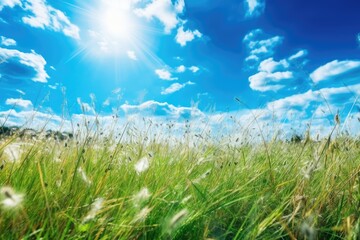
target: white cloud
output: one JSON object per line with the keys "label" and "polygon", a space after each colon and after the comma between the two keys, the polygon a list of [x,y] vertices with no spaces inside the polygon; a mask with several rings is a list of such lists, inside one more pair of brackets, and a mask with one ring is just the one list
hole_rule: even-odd
{"label": "white cloud", "polygon": [[136,55],[134,51],[127,51],[127,54],[129,58],[135,61],[137,61],[138,60]]}
{"label": "white cloud", "polygon": [[[25,128],[30,128],[39,130],[44,129],[57,129],[61,128],[61,131],[64,130],[63,126],[63,119],[60,117],[55,115],[36,111],[32,110],[24,110],[18,112],[12,109],[10,110],[0,112],[0,122],[3,117],[7,121],[3,121],[2,124],[6,123],[7,126],[21,126]],[[71,132],[71,125],[69,122],[67,123],[68,127],[67,130]]]}
{"label": "white cloud", "polygon": [[186,67],[183,65],[181,65],[177,67],[176,72],[181,73],[185,72],[186,71]]}
{"label": "white cloud", "polygon": [[[322,81],[324,81],[333,80],[337,78],[341,78],[347,76],[348,74],[359,73],[360,71],[360,61],[355,61],[349,60],[341,61],[335,60],[333,61],[328,63],[316,69],[314,72],[310,74],[310,76],[314,83],[318,83]],[[353,77],[358,79],[358,75],[357,75]]]}
{"label": "white cloud", "polygon": [[165,89],[161,92],[162,95],[166,95],[171,94],[178,91],[182,89],[188,85],[194,85],[194,83],[189,81],[189,82],[183,84],[177,83],[172,84],[171,86]]}
{"label": "white cloud", "polygon": [[25,109],[30,108],[33,106],[32,102],[30,100],[18,99],[10,98],[6,100],[5,104],[7,105],[20,107]]}
{"label": "white cloud", "polygon": [[198,72],[200,70],[199,67],[195,66],[192,66],[188,69],[194,73]]}
{"label": "white cloud", "polygon": [[[284,98],[273,101],[268,103],[267,106],[268,109],[274,112],[281,117],[285,116],[289,110],[298,112],[306,115],[309,114],[314,114],[314,117],[323,117],[332,113],[333,115],[336,110],[347,104],[351,104],[352,105],[355,100],[354,95],[360,95],[360,84],[356,84],[345,87],[323,88],[315,91],[309,90],[306,92],[289,96]],[[310,109],[312,112],[306,112]],[[320,114],[320,110],[324,112]],[[328,111],[330,107],[331,111]]]}
{"label": "white cloud", "polygon": [[247,62],[258,62],[259,61],[259,57],[258,57],[255,55],[251,55],[245,58],[246,63]]}
{"label": "white cloud", "polygon": [[171,117],[175,119],[181,117],[185,118],[194,117],[203,117],[204,115],[196,106],[190,107],[177,107],[164,101],[163,103],[151,100],[143,103],[139,105],[135,105],[123,104],[120,108],[127,114],[133,115],[136,114],[140,114],[143,116],[164,116]]}
{"label": "white cloud", "polygon": [[[287,90],[293,90],[298,88],[300,86],[294,85],[295,81],[299,81],[302,85],[308,77],[304,73],[299,70],[298,62],[293,60],[303,57],[307,55],[307,50],[302,50],[293,55],[288,58],[277,61],[272,57],[275,52],[275,48],[283,42],[283,37],[279,36],[270,36],[266,34],[260,29],[255,29],[246,34],[243,40],[249,51],[249,56],[244,59],[250,69],[257,68],[259,72],[249,77],[250,87],[254,90],[263,92],[268,91],[277,91],[286,87],[287,87]],[[307,61],[305,60],[301,63],[305,65]]]}
{"label": "white cloud", "polygon": [[171,0],[151,0],[151,2],[146,5],[145,8],[139,8],[134,11],[138,16],[148,18],[146,19],[151,20],[154,18],[158,19],[164,26],[164,31],[168,34],[177,26],[180,21],[177,15],[183,13],[185,5],[184,0],[178,0],[174,5]]}
{"label": "white cloud", "polygon": [[160,79],[164,80],[173,81],[171,80],[176,80],[179,78],[173,77],[172,76],[172,75],[168,70],[164,69],[156,69],[155,72],[158,76]]}
{"label": "white cloud", "polygon": [[10,61],[14,61],[18,64],[24,65],[25,66],[30,67],[35,70],[36,74],[32,79],[32,81],[45,83],[49,77],[45,70],[46,61],[45,60],[42,56],[33,51],[30,53],[24,53],[17,50],[11,49],[0,48],[0,59],[1,59],[6,62]]}
{"label": "white cloud", "polygon": [[79,32],[79,27],[71,23],[67,16],[63,12],[59,10],[54,8],[46,3],[46,0],[27,0],[24,6],[24,10],[30,12],[31,14],[22,18],[23,22],[33,27],[38,28],[44,29],[46,28],[58,32],[63,32],[67,36],[77,39],[80,39]]}
{"label": "white cloud", "polygon": [[253,90],[262,91],[260,92],[271,91],[277,91],[283,88],[288,84],[289,84],[288,81],[293,79],[294,77],[293,73],[289,71],[285,71],[287,72],[278,72],[272,73],[264,72],[260,72],[254,75],[249,77],[250,86]]}
{"label": "white cloud", "polygon": [[177,67],[176,70],[177,73],[184,73],[187,69],[191,71],[193,73],[195,73],[199,71],[200,69],[200,68],[196,66],[192,66],[187,68],[186,66],[182,65],[181,65]]}
{"label": "white cloud", "polygon": [[95,114],[95,112],[94,108],[90,106],[90,104],[82,102],[81,98],[78,97],[77,100],[77,102],[82,112],[85,113]]}
{"label": "white cloud", "polygon": [[185,6],[185,0],[178,0],[175,4],[175,11],[178,13],[183,13]]}
{"label": "white cloud", "polygon": [[1,45],[6,46],[16,46],[17,43],[16,42],[14,39],[3,37],[5,36],[1,36]]}
{"label": "white cloud", "polygon": [[268,103],[267,106],[270,109],[280,113],[280,114],[283,112],[293,108],[300,108],[301,110],[305,110],[310,106],[312,101],[314,101],[318,100],[318,97],[316,92],[315,94],[312,90],[306,91],[308,92],[293,95],[277,100]]}
{"label": "white cloud", "polygon": [[290,61],[300,58],[305,57],[308,53],[308,51],[306,50],[300,50],[300,51],[293,55],[288,58]]}
{"label": "white cloud", "polygon": [[264,12],[265,6],[265,0],[245,0],[245,4],[246,4],[248,10],[246,14],[247,17],[256,17],[260,15]]}
{"label": "white cloud", "polygon": [[273,55],[274,53],[275,48],[283,42],[283,37],[278,36],[270,37],[270,38],[260,29],[256,29],[246,34],[243,40],[244,43],[249,50],[250,54],[245,60],[248,62],[249,61],[258,61],[265,58]]}
{"label": "white cloud", "polygon": [[273,58],[269,58],[267,59],[262,61],[259,66],[258,70],[261,71],[265,72],[270,73],[277,71],[281,71],[288,68],[289,67],[289,63],[285,60],[284,59],[278,62],[276,60],[275,62]]}
{"label": "white cloud", "polygon": [[178,28],[176,37],[175,38],[177,43],[179,43],[182,47],[186,46],[187,42],[190,42],[194,40],[196,38],[194,37],[201,38],[202,36],[202,34],[197,30],[193,30],[195,31],[188,30],[184,31],[184,27],[182,26]]}
{"label": "white cloud", "polygon": [[5,7],[13,8],[14,7],[17,5],[21,5],[21,1],[19,0],[0,0],[0,11]]}

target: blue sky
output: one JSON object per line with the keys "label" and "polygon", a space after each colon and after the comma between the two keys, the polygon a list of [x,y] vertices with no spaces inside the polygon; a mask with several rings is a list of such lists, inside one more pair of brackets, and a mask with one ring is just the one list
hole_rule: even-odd
{"label": "blue sky", "polygon": [[[129,0],[113,1],[107,0],[85,1],[23,0],[0,0],[0,121],[9,125],[20,125],[31,122],[42,125],[51,117],[49,128],[68,120],[76,121],[84,116],[100,118],[105,121],[115,114],[124,119],[148,117],[163,121],[171,120],[180,123],[187,119],[205,121],[214,126],[224,123],[231,125],[230,116],[236,116],[240,124],[244,125],[255,116],[264,126],[276,120],[289,130],[301,132],[310,123],[315,132],[324,132],[333,125],[333,117],[338,111],[343,120],[342,130],[358,129],[357,119],[360,109],[357,99],[360,93],[360,2],[355,0],[338,1],[334,0],[303,1],[229,0]],[[240,104],[235,98],[242,100]]]}

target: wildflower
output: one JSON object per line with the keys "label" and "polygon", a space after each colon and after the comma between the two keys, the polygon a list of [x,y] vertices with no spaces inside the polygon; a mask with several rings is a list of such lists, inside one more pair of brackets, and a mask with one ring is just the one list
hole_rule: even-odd
{"label": "wildflower", "polygon": [[144,157],[140,159],[135,165],[135,169],[138,174],[139,174],[145,171],[149,168],[149,162],[148,158]]}
{"label": "wildflower", "polygon": [[103,206],[104,199],[102,198],[97,198],[93,203],[91,209],[87,215],[83,220],[82,222],[85,223],[95,218],[96,216]]}
{"label": "wildflower", "polygon": [[144,188],[138,192],[133,198],[134,204],[136,207],[140,206],[142,203],[149,199],[151,195],[150,191],[146,188]]}
{"label": "wildflower", "polygon": [[15,193],[13,189],[10,187],[2,187],[0,191],[2,200],[1,203],[2,204],[4,208],[9,208],[7,209],[15,208],[19,206],[23,200],[23,194],[19,194]]}
{"label": "wildflower", "polygon": [[83,181],[89,185],[91,185],[92,182],[89,180],[86,174],[82,168],[80,166],[78,169],[79,174],[80,173],[83,180]]}

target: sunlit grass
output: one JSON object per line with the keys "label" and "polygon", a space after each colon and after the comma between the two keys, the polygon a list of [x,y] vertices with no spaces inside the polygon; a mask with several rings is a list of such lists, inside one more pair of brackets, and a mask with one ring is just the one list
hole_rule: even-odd
{"label": "sunlit grass", "polygon": [[[216,144],[205,139],[189,137],[184,141],[173,143],[155,138],[146,139],[143,134],[134,135],[134,130],[125,129],[105,137],[99,132],[90,131],[62,141],[38,136],[32,139],[18,138],[17,134],[2,139],[0,146],[1,161],[0,180],[1,193],[0,220],[0,239],[216,239],[358,239],[360,235],[359,225],[360,195],[360,143],[354,136],[330,136],[319,143],[308,138],[298,143],[275,140],[264,143],[248,143]],[[133,136],[120,138],[122,131]]]}

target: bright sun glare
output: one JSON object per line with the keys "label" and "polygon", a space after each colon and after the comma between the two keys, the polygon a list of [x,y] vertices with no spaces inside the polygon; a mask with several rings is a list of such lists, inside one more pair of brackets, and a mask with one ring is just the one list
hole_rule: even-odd
{"label": "bright sun glare", "polygon": [[117,3],[113,3],[111,4],[106,4],[105,9],[101,11],[100,16],[99,14],[100,20],[100,27],[103,31],[102,32],[106,37],[112,40],[119,41],[119,42],[127,45],[136,34],[137,29],[136,28],[136,24],[133,22],[135,21],[129,10]]}
{"label": "bright sun glare", "polygon": [[141,48],[142,42],[141,31],[138,17],[134,14],[132,6],[132,1],[128,0],[121,0],[117,1],[111,0],[100,0],[98,6],[92,11],[91,18],[92,20],[89,26],[92,33],[92,46],[96,46],[93,50],[99,54],[103,54],[120,55],[125,53],[128,51],[133,51],[137,48]]}
{"label": "bright sun glare", "polygon": [[159,30],[150,26],[148,21],[146,21],[142,18],[136,15],[135,11],[139,7],[138,0],[95,0],[97,4],[92,5],[88,2],[84,1],[81,5],[75,6],[79,12],[82,21],[85,21],[87,32],[86,38],[83,38],[83,43],[73,54],[68,61],[78,56],[93,56],[93,59],[111,59],[114,57],[116,64],[121,63],[140,60],[144,63],[150,65],[160,62],[159,58],[153,53],[152,48]]}

